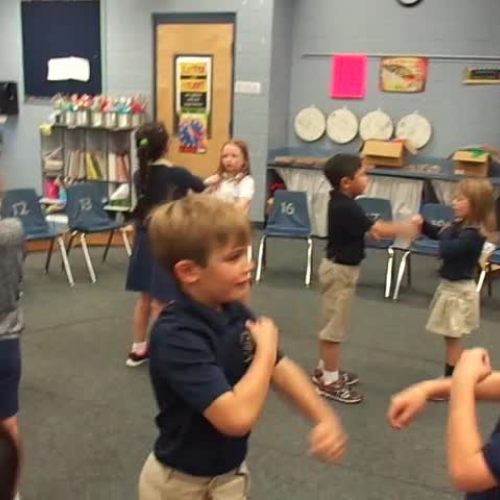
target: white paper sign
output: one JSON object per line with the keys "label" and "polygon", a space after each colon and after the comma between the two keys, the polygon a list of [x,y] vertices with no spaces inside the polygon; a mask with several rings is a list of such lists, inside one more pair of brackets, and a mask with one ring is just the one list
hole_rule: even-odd
{"label": "white paper sign", "polygon": [[56,58],[48,60],[48,74],[47,79],[50,81],[55,81],[76,80],[86,82],[90,80],[90,63],[88,59],[76,57],[67,57],[65,58]]}
{"label": "white paper sign", "polygon": [[90,77],[90,63],[88,59],[81,58],[77,57],[71,57],[71,79],[85,82],[89,81]]}
{"label": "white paper sign", "polygon": [[70,58],[60,58],[56,59],[52,59],[48,61],[48,74],[47,79],[50,81],[59,81],[68,80],[70,60]]}
{"label": "white paper sign", "polygon": [[235,93],[244,94],[261,94],[261,82],[243,81],[235,81]]}

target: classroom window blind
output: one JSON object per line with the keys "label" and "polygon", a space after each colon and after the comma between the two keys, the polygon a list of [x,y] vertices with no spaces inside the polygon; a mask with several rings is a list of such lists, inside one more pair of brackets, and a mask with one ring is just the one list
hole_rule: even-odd
{"label": "classroom window blind", "polygon": [[[100,2],[96,0],[33,0],[21,2],[24,80],[25,98],[44,98],[51,97],[58,93],[69,94],[74,93],[96,95],[102,93],[101,53]],[[48,60],[68,57],[86,58],[90,64],[90,79],[86,81],[72,80],[48,81]]]}

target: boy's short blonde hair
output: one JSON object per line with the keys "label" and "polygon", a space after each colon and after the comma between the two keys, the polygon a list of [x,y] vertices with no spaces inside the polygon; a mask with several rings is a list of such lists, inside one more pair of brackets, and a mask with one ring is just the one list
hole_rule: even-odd
{"label": "boy's short blonde hair", "polygon": [[251,241],[252,230],[250,221],[244,212],[232,203],[222,201],[212,196],[204,194],[193,194],[179,200],[163,204],[154,210],[150,218],[148,231],[154,255],[160,265],[170,272],[180,260],[190,260],[203,267],[207,265],[210,256],[213,251],[229,244],[237,246],[248,246]]}

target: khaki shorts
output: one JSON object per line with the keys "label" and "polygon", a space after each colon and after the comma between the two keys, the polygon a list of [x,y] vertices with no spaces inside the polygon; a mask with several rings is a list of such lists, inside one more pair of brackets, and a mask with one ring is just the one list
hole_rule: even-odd
{"label": "khaki shorts", "polygon": [[185,474],[163,465],[155,458],[154,454],[150,454],[144,465],[139,482],[139,500],[247,500],[249,492],[249,475],[245,466],[224,475],[212,477],[198,477]]}
{"label": "khaki shorts", "polygon": [[463,335],[468,334],[479,328],[480,316],[480,303],[479,294],[476,290],[476,283],[472,280],[468,280],[453,282],[446,280],[442,280],[435,293],[431,306],[431,313],[426,328],[430,332],[454,338],[459,338]]}
{"label": "khaki shorts", "polygon": [[319,268],[319,275],[321,298],[322,302],[321,306],[320,327],[319,338],[322,340],[339,343],[344,341],[350,327],[352,303],[356,287],[360,274],[360,266],[348,266],[334,263],[328,259],[323,259]]}

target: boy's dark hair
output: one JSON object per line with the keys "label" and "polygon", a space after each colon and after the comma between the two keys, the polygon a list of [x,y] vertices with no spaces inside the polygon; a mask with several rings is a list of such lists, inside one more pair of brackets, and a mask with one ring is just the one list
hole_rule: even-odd
{"label": "boy's dark hair", "polygon": [[362,163],[359,156],[350,154],[337,154],[327,160],[323,170],[324,174],[334,189],[339,189],[340,187],[341,180],[346,177],[353,179],[356,174],[362,167]]}

